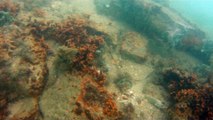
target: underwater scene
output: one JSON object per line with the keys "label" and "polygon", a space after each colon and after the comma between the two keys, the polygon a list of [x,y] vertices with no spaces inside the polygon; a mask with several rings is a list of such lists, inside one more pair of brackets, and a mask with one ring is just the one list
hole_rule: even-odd
{"label": "underwater scene", "polygon": [[0,120],[213,120],[213,5],[213,0],[0,0]]}

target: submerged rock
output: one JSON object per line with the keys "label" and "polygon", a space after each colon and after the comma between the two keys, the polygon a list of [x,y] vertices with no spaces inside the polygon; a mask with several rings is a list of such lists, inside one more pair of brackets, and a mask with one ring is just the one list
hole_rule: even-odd
{"label": "submerged rock", "polygon": [[144,35],[144,34],[150,38],[157,43],[162,43],[170,47],[174,47],[180,50],[183,50],[207,63],[208,63],[209,55],[202,51],[202,46],[206,43],[205,39],[206,37],[205,33],[198,28],[194,25],[193,25],[178,13],[165,5],[160,4],[154,1],[140,0],[109,0],[108,3],[110,9],[103,7],[106,2],[102,0],[95,0],[96,8],[100,14],[104,14],[126,24],[135,30],[139,32]]}
{"label": "submerged rock", "polygon": [[117,79],[114,81],[114,82],[117,88],[122,92],[126,91],[132,87],[132,81],[130,80],[132,80],[131,76],[125,73],[118,75]]}
{"label": "submerged rock", "polygon": [[123,36],[121,44],[120,55],[121,53],[122,58],[127,59],[133,62],[139,63],[143,63],[147,59],[147,55],[146,42],[144,38],[143,38],[139,35],[133,32],[130,32],[124,35]]}
{"label": "submerged rock", "polygon": [[149,100],[147,101],[154,106],[159,109],[166,109],[168,106],[166,104],[159,100],[153,97],[147,95],[146,94],[145,99]]}

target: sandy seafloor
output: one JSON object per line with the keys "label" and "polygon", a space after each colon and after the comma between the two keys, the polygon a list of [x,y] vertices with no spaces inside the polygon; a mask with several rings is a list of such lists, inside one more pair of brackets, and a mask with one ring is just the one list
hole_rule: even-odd
{"label": "sandy seafloor", "polygon": [[[45,16],[37,19],[43,19],[56,21],[65,18],[71,14],[78,14],[86,16],[89,16],[89,20],[92,21],[92,27],[107,34],[111,37],[113,43],[118,45],[118,50],[113,50],[109,48],[113,46],[107,46],[107,51],[103,52],[103,57],[108,70],[107,71],[107,85],[104,87],[111,93],[116,94],[115,100],[118,105],[123,105],[131,103],[135,109],[133,115],[132,120],[163,120],[167,119],[167,108],[169,104],[168,99],[168,94],[161,85],[158,84],[158,77],[155,73],[156,66],[159,70],[160,69],[166,66],[178,66],[186,69],[201,64],[198,60],[183,52],[168,48],[167,46],[160,46],[156,43],[148,44],[148,38],[130,28],[124,24],[103,15],[97,13],[93,0],[67,0],[63,1],[59,0],[54,0],[42,8],[45,12]],[[76,80],[75,76],[67,73],[56,75],[53,70],[49,69],[49,75],[48,80],[40,100],[40,108],[42,112],[44,120],[81,120],[88,119],[83,116],[79,116],[72,112],[75,106],[76,98],[80,92],[80,81]],[[9,109],[11,116],[27,111],[31,108],[33,100],[30,98],[24,98],[9,104]],[[129,74],[131,77],[132,87],[123,93],[120,92],[113,82],[119,74]],[[139,63],[125,57],[121,54],[120,49],[124,49],[129,51],[133,54],[138,54],[147,59],[143,62]],[[31,12],[21,11],[18,17],[21,18],[26,18],[31,15],[33,16]],[[53,51],[58,49],[58,45],[53,41],[47,41],[47,43]],[[48,68],[51,68],[53,64],[54,56],[47,58]],[[150,53],[150,46],[152,51]]]}

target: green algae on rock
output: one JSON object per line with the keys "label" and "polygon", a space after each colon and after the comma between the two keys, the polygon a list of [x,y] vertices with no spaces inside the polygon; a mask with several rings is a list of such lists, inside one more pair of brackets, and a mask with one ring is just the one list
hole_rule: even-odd
{"label": "green algae on rock", "polygon": [[14,20],[14,19],[10,14],[9,12],[0,11],[0,26],[1,26],[7,25],[13,22]]}

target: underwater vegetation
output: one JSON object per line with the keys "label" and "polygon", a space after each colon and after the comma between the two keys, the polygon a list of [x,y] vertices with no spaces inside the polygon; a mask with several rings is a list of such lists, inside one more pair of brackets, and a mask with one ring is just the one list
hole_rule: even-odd
{"label": "underwater vegetation", "polygon": [[20,10],[20,8],[19,4],[16,4],[9,0],[3,0],[2,2],[1,0],[0,7],[0,26],[4,26],[4,25],[12,23]]}
{"label": "underwater vegetation", "polygon": [[114,100],[112,94],[108,93],[104,86],[106,79],[105,73],[97,68],[96,60],[96,51],[100,49],[104,45],[104,40],[102,36],[94,35],[90,35],[89,30],[93,29],[87,26],[87,21],[84,19],[68,18],[70,19],[66,20],[61,24],[55,24],[53,25],[48,23],[46,24],[38,21],[30,25],[30,26],[34,28],[32,32],[37,38],[42,36],[45,38],[50,38],[67,47],[60,50],[58,55],[57,62],[60,65],[66,65],[68,69],[73,74],[78,75],[82,78],[80,95],[77,97],[76,104],[76,109],[73,111],[78,115],[83,115],[87,117],[87,119],[100,119],[104,117],[111,117],[109,118],[119,117],[119,114],[117,106]]}
{"label": "underwater vegetation", "polygon": [[8,12],[0,11],[0,24],[1,22],[0,26],[4,26],[6,24],[11,24],[9,23],[13,22],[13,17],[11,16],[10,15]]}
{"label": "underwater vegetation", "polygon": [[[158,46],[164,44],[169,46],[167,50],[172,53],[171,46],[183,51],[187,51],[194,56],[198,57],[203,56],[213,66],[213,59],[211,46],[207,46],[203,39],[206,35],[194,26],[183,25],[179,24],[165,12],[166,0],[160,0],[164,6],[138,0],[94,0],[98,12],[114,19],[110,20],[102,18],[98,22],[98,14],[73,14],[65,15],[60,13],[61,7],[69,1],[35,0],[16,0],[17,3],[10,0],[2,0],[0,3],[0,120],[52,120],[56,119],[63,120],[71,119],[76,120],[127,120],[144,119],[151,120],[154,118],[167,118],[164,112],[170,103],[170,111],[172,119],[193,119],[207,120],[213,117],[213,107],[212,103],[213,95],[212,85],[213,79],[212,73],[210,69],[206,74],[202,74],[204,78],[209,74],[208,78],[202,84],[197,76],[179,69],[169,69],[163,72],[163,85],[169,94],[164,95],[172,100],[168,102],[161,93],[161,88],[155,90],[155,86],[150,85],[149,81],[159,79],[155,72],[161,73],[166,67],[170,67],[177,62],[172,60],[181,56],[176,56],[170,61],[164,58],[160,59],[156,56],[152,56],[147,49],[147,42],[150,42],[145,37],[149,38]],[[71,13],[78,11],[77,7],[73,4],[74,8],[69,7]],[[204,46],[209,49],[208,54],[206,52],[200,53]],[[122,26],[117,26],[115,20],[122,22]],[[131,29],[127,30],[123,23],[126,23]],[[204,68],[197,68],[197,71],[204,72]],[[56,7],[58,12],[51,12]]]}
{"label": "underwater vegetation", "polygon": [[[15,38],[18,37],[16,32],[14,29],[13,34],[6,34],[8,35],[2,37],[1,40],[1,50],[2,56],[0,61],[7,65],[1,65],[1,82],[3,86],[1,86],[1,90],[2,88],[1,94],[5,94],[6,92],[5,98],[7,99],[6,102],[9,103],[15,100],[30,96],[35,99],[35,104],[33,109],[30,113],[23,117],[22,115],[15,115],[12,117],[19,119],[27,119],[31,117],[32,116],[36,117],[39,112],[39,97],[41,94],[43,90],[45,84],[46,78],[48,75],[48,70],[46,64],[46,48],[42,47],[43,43],[42,41],[37,42],[32,38],[29,36],[21,36],[25,38],[21,39],[19,38]],[[23,54],[17,54],[16,58],[13,58],[13,56],[21,51],[20,48],[22,42],[25,42],[30,48],[28,52],[31,53],[29,57],[31,56],[34,58],[33,60],[27,59],[23,56],[20,56]],[[16,43],[15,44],[14,39],[16,39]],[[16,66],[20,64],[23,66]],[[7,116],[7,113],[3,115]]]}
{"label": "underwater vegetation", "polygon": [[8,105],[6,95],[5,94],[7,93],[1,93],[0,96],[0,119],[4,120],[6,118],[8,113],[7,108]]}
{"label": "underwater vegetation", "polygon": [[0,4],[0,11],[8,12],[10,15],[15,17],[16,16],[17,16],[20,10],[20,5],[15,3],[10,0],[2,0]]}
{"label": "underwater vegetation", "polygon": [[213,105],[212,101],[213,97],[213,90],[212,85],[208,83],[203,85],[200,85],[196,83],[197,78],[195,74],[191,74],[179,69],[172,68],[167,70],[163,73],[163,79],[167,89],[169,91],[172,101],[171,109],[172,117],[173,119],[200,120],[209,120],[213,118]]}
{"label": "underwater vegetation", "polygon": [[73,62],[72,61],[74,58],[77,52],[77,50],[72,48],[69,48],[65,46],[63,46],[59,48],[57,53],[57,57],[54,63],[55,67],[56,71],[57,70],[56,74],[59,74],[63,72],[70,71],[72,70],[71,66],[73,66]]}
{"label": "underwater vegetation", "polygon": [[[96,60],[96,57],[101,57],[97,55],[97,51],[102,47],[104,43],[104,38],[100,35],[100,31],[96,36],[95,30],[88,25],[88,20],[84,18],[80,18],[75,16],[76,17],[70,17],[62,21],[58,22],[33,20],[29,19],[25,20],[25,24],[18,24],[21,26],[15,26],[21,29],[21,31],[16,30],[12,31],[14,34],[7,35],[18,42],[13,46],[14,41],[4,40],[4,35],[1,36],[1,57],[0,61],[4,68],[1,69],[2,76],[5,71],[4,67],[12,69],[13,64],[5,66],[6,62],[12,60],[11,57],[17,53],[18,57],[14,61],[19,63],[30,66],[22,69],[27,72],[20,74],[18,70],[17,76],[14,76],[15,79],[12,81],[7,73],[0,81],[4,80],[13,82],[13,81],[20,81],[17,79],[21,76],[28,76],[20,80],[24,82],[23,87],[24,85],[28,86],[25,91],[27,91],[28,95],[34,98],[35,104],[33,109],[20,115],[15,115],[11,118],[15,120],[18,119],[29,120],[38,119],[42,118],[42,114],[40,110],[39,104],[40,96],[44,89],[46,83],[48,79],[49,68],[47,66],[47,58],[51,53],[51,48],[45,43],[49,40],[54,41],[60,45],[57,52],[54,64],[57,74],[61,74],[64,71],[68,72],[73,75],[78,76],[82,79],[81,86],[81,91],[80,95],[76,98],[76,106],[75,113],[79,115],[84,115],[89,119],[96,119],[104,117],[118,117],[119,115],[118,109],[113,97],[104,87],[106,79],[106,75],[97,66],[98,60]],[[11,101],[6,99],[8,95],[1,91],[1,118],[3,119],[7,117],[6,110],[7,112],[7,104]],[[13,10],[8,10],[9,12],[13,12]],[[95,114],[99,111],[99,115]],[[27,52],[24,54],[20,52]]]}

